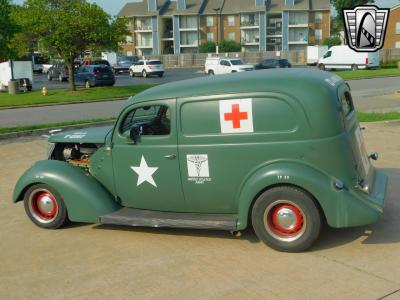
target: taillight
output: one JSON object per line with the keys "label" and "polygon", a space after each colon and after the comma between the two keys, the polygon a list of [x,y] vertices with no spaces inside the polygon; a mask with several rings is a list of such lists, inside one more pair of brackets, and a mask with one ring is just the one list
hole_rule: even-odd
{"label": "taillight", "polygon": [[368,57],[367,57],[365,61],[365,63],[367,66],[369,62]]}
{"label": "taillight", "polygon": [[97,76],[99,72],[97,71],[95,71],[91,74],[96,77]]}

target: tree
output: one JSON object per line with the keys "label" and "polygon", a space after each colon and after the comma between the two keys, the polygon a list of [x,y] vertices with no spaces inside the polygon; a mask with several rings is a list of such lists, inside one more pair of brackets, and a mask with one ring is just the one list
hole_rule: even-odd
{"label": "tree", "polygon": [[329,48],[333,47],[331,46],[341,45],[341,41],[340,37],[336,36],[337,37],[328,37],[324,38],[323,43],[323,45],[329,46],[327,47]]}
{"label": "tree", "polygon": [[338,35],[340,31],[344,31],[344,20],[342,10],[345,9],[350,9],[358,5],[362,5],[374,3],[374,0],[331,0],[331,3],[334,7],[337,13],[336,17],[332,18],[331,25],[331,31],[334,36]]}
{"label": "tree", "polygon": [[15,11],[15,19],[21,27],[22,33],[16,37],[20,47],[29,49],[34,42],[40,42],[42,48],[48,49],[62,58],[69,71],[69,90],[76,90],[73,65],[75,60],[86,50],[103,50],[116,51],[118,48],[118,43],[123,42],[128,34],[126,25],[128,20],[119,18],[116,19],[112,18],[102,9],[98,5],[89,3],[87,0],[26,0],[24,4]]}
{"label": "tree", "polygon": [[0,62],[5,61],[9,59],[14,55],[12,47],[10,47],[10,42],[15,33],[18,31],[18,27],[14,21],[11,16],[12,8],[9,0],[0,0]]}

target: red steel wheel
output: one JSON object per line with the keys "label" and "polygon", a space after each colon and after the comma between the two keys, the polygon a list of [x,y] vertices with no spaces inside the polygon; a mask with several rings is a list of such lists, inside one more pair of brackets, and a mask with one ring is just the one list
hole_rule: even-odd
{"label": "red steel wheel", "polygon": [[45,184],[38,184],[29,188],[26,192],[24,198],[24,204],[26,213],[35,224],[41,227],[53,229],[58,228],[68,222],[67,210],[64,202],[57,191]]}
{"label": "red steel wheel", "polygon": [[304,215],[300,208],[293,203],[287,200],[278,200],[267,207],[264,216],[264,220],[265,226],[267,231],[276,238],[282,241],[293,241],[299,238],[304,232],[306,228],[306,219]]}

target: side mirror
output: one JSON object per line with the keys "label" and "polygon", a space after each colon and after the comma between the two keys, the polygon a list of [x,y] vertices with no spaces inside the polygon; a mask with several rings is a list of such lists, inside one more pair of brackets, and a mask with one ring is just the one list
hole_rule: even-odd
{"label": "side mirror", "polygon": [[130,139],[135,143],[133,144],[137,144],[138,141],[141,135],[141,128],[138,126],[133,126],[130,130]]}

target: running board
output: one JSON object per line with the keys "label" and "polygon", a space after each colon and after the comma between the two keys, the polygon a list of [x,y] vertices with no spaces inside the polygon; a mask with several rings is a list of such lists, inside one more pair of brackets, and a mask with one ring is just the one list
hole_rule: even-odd
{"label": "running board", "polygon": [[210,214],[188,213],[161,212],[157,211],[143,210],[124,207],[124,208],[100,217],[100,224],[121,225],[139,227],[161,227],[182,228],[205,229],[213,229],[234,231],[236,228],[237,215],[227,214]]}

